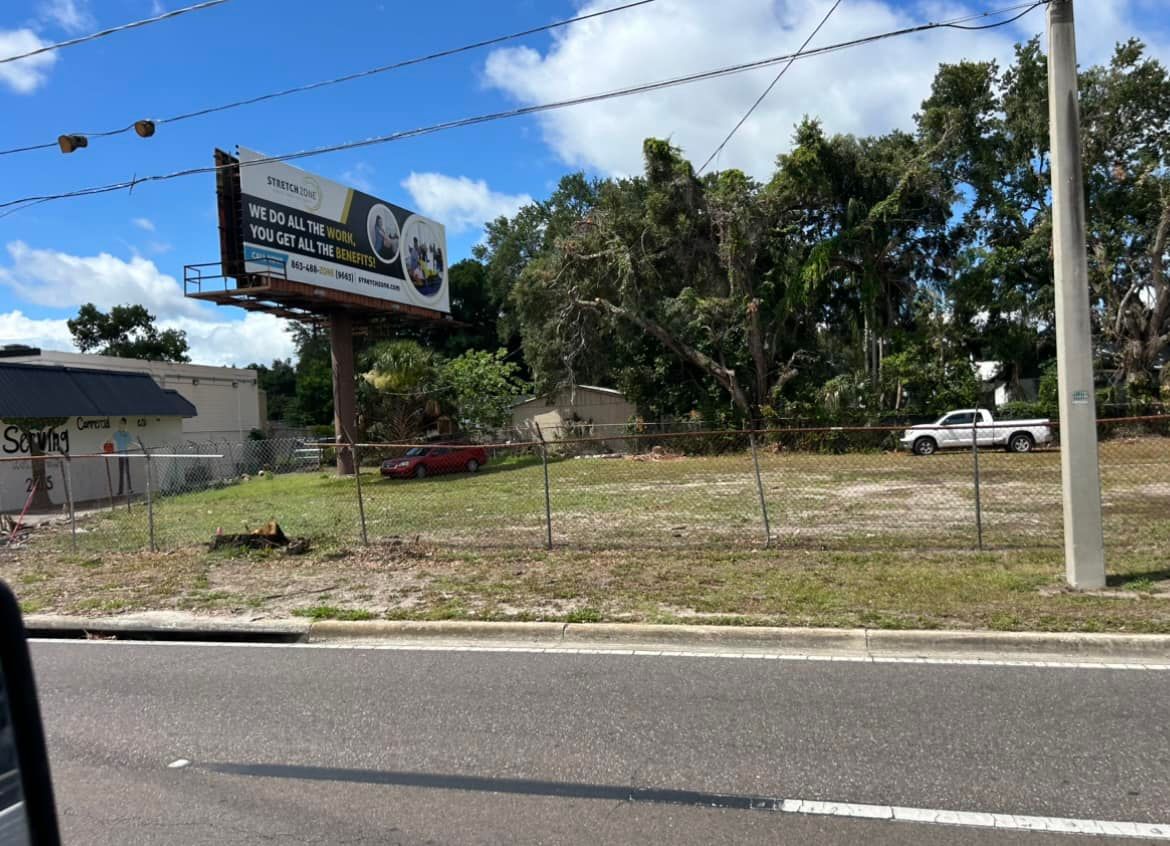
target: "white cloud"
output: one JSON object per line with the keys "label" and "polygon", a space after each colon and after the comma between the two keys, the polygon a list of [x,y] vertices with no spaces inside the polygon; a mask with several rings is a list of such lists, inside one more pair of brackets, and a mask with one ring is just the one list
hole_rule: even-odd
{"label": "white cloud", "polygon": [[354,167],[345,171],[341,175],[341,182],[367,194],[373,193],[373,187],[372,177],[375,169],[367,162],[359,161]]}
{"label": "white cloud", "polygon": [[[59,251],[34,249],[19,241],[7,244],[11,263],[0,267],[0,284],[20,300],[47,307],[66,310],[71,318],[82,303],[92,302],[104,311],[119,304],[141,304],[157,317],[157,324],[161,329],[178,328],[187,332],[193,362],[242,365],[254,361],[265,362],[294,355],[292,339],[286,330],[288,322],[270,315],[247,313],[239,320],[223,319],[232,312],[185,298],[176,280],[158,270],[154,263],[137,255],[127,261],[105,253],[90,257],[73,256]],[[64,318],[30,318],[18,309],[0,314],[0,338],[5,343],[27,343],[53,349],[72,349],[72,338]]]}
{"label": "white cloud", "polygon": [[1077,30],[1078,58],[1082,66],[1106,61],[1112,54],[1116,44],[1132,37],[1141,38],[1148,46],[1151,53],[1165,63],[1170,59],[1170,46],[1163,32],[1160,36],[1149,23],[1153,20],[1159,20],[1164,28],[1166,11],[1164,0],[1095,0],[1090,4],[1083,4],[1078,9]]}
{"label": "white cloud", "polygon": [[64,319],[44,319],[30,318],[18,309],[5,313],[0,313],[0,339],[5,344],[22,344],[49,349],[72,350],[72,337]]}
{"label": "white cloud", "polygon": [[[177,328],[187,332],[189,355],[193,363],[212,365],[242,366],[252,363],[269,363],[272,359],[295,357],[295,347],[288,331],[288,321],[266,314],[246,313],[241,321],[180,319],[158,322],[159,329]],[[30,318],[19,310],[0,314],[0,337],[4,344],[24,344],[48,350],[76,351],[67,324],[67,318]]]}
{"label": "white cloud", "polygon": [[47,0],[42,9],[42,17],[55,23],[70,34],[78,34],[94,29],[95,21],[89,10],[87,0]]}
{"label": "white cloud", "polygon": [[162,273],[152,261],[139,256],[124,260],[107,253],[86,257],[76,256],[53,250],[35,249],[19,240],[6,245],[12,263],[0,267],[0,285],[9,289],[21,300],[43,306],[56,307],[92,302],[102,309],[125,303],[140,303],[162,320],[181,316],[196,317],[201,313],[200,303],[184,297],[181,285],[172,277]]}
{"label": "white cloud", "polygon": [[[180,329],[186,331],[192,361],[202,364],[245,364],[292,356],[295,351],[285,320],[269,315],[245,313],[238,321],[223,318],[231,312],[216,309],[214,305],[186,299],[178,282],[160,271],[153,262],[136,255],[127,262],[113,255],[78,256],[47,249],[32,249],[19,240],[7,245],[12,262],[0,268],[0,287],[8,288],[19,300],[56,309],[69,309],[71,318],[82,303],[92,302],[102,311],[128,302],[143,305],[158,318],[159,329]],[[58,350],[74,349],[66,318],[30,318],[18,309],[0,314],[0,337],[7,343],[25,343]]]}
{"label": "white cloud", "polygon": [[[795,50],[822,18],[831,0],[776,0],[770,3],[753,0],[662,0],[656,3],[585,22],[558,32],[546,53],[524,46],[493,51],[485,62],[485,80],[525,105],[566,99],[736,64]],[[789,148],[794,127],[806,114],[822,118],[828,132],[866,134],[909,128],[940,63],[988,59],[1010,62],[1013,43],[1044,30],[1043,10],[1037,10],[1017,23],[1000,29],[975,32],[948,29],[892,39],[842,52],[798,61],[722,153],[716,167],[739,167],[762,179],[772,174],[775,156]],[[546,142],[565,163],[616,175],[641,172],[641,141],[648,136],[671,138],[698,166],[712,151],[777,73],[776,66],[733,76],[551,112],[538,118]],[[894,3],[888,0],[849,0],[812,43],[813,48],[980,10],[971,2]],[[1093,4],[1093,25],[1079,27],[1086,40],[1081,53],[1083,63],[1106,59],[1115,41],[1140,31],[1131,14],[1138,0],[1100,0],[1106,12],[1098,22],[1097,2]],[[609,0],[591,0],[579,11],[586,13],[606,7]]]}
{"label": "white cloud", "polygon": [[153,221],[144,217],[136,217],[131,220],[133,225],[145,231],[150,232],[156,231],[156,227]]}
{"label": "white cloud", "polygon": [[151,5],[151,15],[154,16],[160,15],[166,11],[164,4],[159,0],[152,0]]}
{"label": "white cloud", "polygon": [[176,328],[186,330],[192,362],[215,365],[231,365],[242,366],[252,362],[266,364],[277,358],[295,357],[295,346],[288,330],[289,321],[267,314],[247,312],[240,321],[182,319],[160,323],[163,328]]}
{"label": "white cloud", "polygon": [[449,230],[456,233],[481,227],[486,223],[502,215],[511,216],[522,206],[533,201],[528,194],[511,195],[492,191],[484,180],[473,180],[465,176],[455,177],[433,172],[423,173],[412,172],[401,184],[410,193],[414,206],[422,213],[446,225]]}
{"label": "white cloud", "polygon": [[147,242],[146,246],[146,250],[151,253],[157,255],[161,255],[169,252],[173,249],[173,245],[168,242],[153,240]]}
{"label": "white cloud", "polygon": [[[23,94],[31,93],[46,81],[49,71],[57,61],[56,53],[48,52],[17,61],[0,64],[0,85],[6,86],[16,93]],[[45,46],[49,43],[41,39],[31,29],[19,29],[15,30],[0,30],[0,58],[22,54]]]}

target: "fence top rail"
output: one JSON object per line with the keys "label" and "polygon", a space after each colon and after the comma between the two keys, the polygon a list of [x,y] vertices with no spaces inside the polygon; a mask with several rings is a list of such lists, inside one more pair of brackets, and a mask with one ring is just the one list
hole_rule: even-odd
{"label": "fence top rail", "polygon": [[184,454],[162,453],[148,451],[148,453],[138,452],[114,453],[51,453],[39,455],[0,456],[0,462],[8,462],[56,460],[68,460],[88,458],[100,458],[108,460],[118,459],[175,458],[224,458],[223,454],[202,453],[196,454]]}
{"label": "fence top rail", "polygon": [[[376,442],[351,444],[358,449],[401,449],[463,446],[487,448],[512,448],[537,447],[553,443],[560,445],[582,443],[594,443],[646,439],[680,439],[702,437],[799,434],[880,433],[904,432],[914,427],[909,425],[891,426],[847,426],[775,428],[713,429],[675,432],[623,432],[602,436],[558,438],[554,441],[526,440],[499,442]],[[1154,415],[1145,417],[1099,418],[1098,425],[1108,425],[1134,423],[1170,423],[1170,415]],[[351,446],[345,443],[319,443],[305,446],[306,448],[329,449]],[[973,424],[969,426],[948,426],[952,430],[974,430],[988,427]],[[1048,420],[1045,425],[1059,429],[1058,421]]]}
{"label": "fence top rail", "polygon": [[[367,442],[351,444],[343,442],[300,442],[296,439],[282,439],[296,445],[296,449],[320,451],[343,448],[372,449],[401,449],[445,447],[475,447],[487,449],[511,449],[538,448],[552,444],[559,445],[606,443],[617,441],[659,440],[710,437],[734,437],[784,435],[885,434],[912,430],[913,425],[881,426],[773,427],[732,429],[704,429],[672,432],[658,431],[619,431],[612,434],[542,440],[537,439],[477,442],[417,442]],[[22,455],[0,456],[0,464],[7,462],[62,460],[94,458],[109,460],[128,458],[218,459],[226,457],[224,452],[208,453],[193,452],[171,453],[164,450],[178,446],[173,444],[149,448],[145,451],[136,446],[124,452],[70,453],[53,452],[40,455]],[[1170,424],[1170,414],[1097,419],[1097,425],[1104,426],[1127,424]],[[974,431],[988,427],[973,424],[969,426],[948,426],[951,431]],[[1048,420],[1043,424],[1058,430],[1061,425],[1058,420]],[[243,442],[263,445],[265,441]],[[220,447],[233,445],[217,442]],[[184,446],[198,443],[188,441]]]}

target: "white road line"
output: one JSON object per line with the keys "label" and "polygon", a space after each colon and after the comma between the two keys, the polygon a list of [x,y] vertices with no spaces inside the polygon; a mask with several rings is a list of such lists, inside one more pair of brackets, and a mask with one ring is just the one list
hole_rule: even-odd
{"label": "white road line", "polygon": [[1132,822],[974,812],[790,799],[783,801],[779,808],[781,813],[886,820],[898,822],[1007,830],[1134,838],[1170,842],[1170,824],[1155,824]]}
{"label": "white road line", "polygon": [[636,649],[629,647],[593,648],[525,646],[521,645],[497,646],[459,644],[422,644],[410,642],[342,641],[319,643],[256,643],[201,641],[91,640],[52,638],[29,638],[30,642],[42,645],[84,645],[90,647],[126,646],[149,647],[204,647],[282,649],[325,649],[424,652],[461,652],[519,654],[678,658],[766,659],[794,662],[809,662],[949,666],[1170,672],[1170,663],[1079,661],[1026,660],[1017,658],[991,658],[969,657],[945,658],[857,654],[843,655],[707,649]]}

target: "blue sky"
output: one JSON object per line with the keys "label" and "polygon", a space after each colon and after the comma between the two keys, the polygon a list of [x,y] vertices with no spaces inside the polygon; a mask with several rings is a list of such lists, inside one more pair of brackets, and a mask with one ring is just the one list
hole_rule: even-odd
{"label": "blue sky", "polygon": [[[92,140],[89,147],[67,157],[53,149],[0,158],[0,201],[209,164],[213,148],[242,144],[271,154],[362,138],[485,112],[605,90],[779,53],[797,47],[829,5],[828,0],[658,0],[650,5],[510,44],[165,127],[147,141],[132,135]],[[620,4],[620,0],[502,0],[491,4],[466,0],[396,3],[380,0],[234,0],[219,7],[56,52],[47,60],[0,65],[0,148],[54,140],[60,132],[96,131],[321,79]],[[0,219],[0,343],[19,341],[69,348],[64,322],[83,303],[144,302],[166,324],[187,329],[197,361],[241,364],[290,354],[290,345],[279,321],[182,299],[182,265],[218,258],[213,179],[208,174],[104,196],[44,204]],[[775,72],[767,71],[534,118],[522,118],[303,161],[298,165],[446,221],[452,259],[464,258],[481,235],[483,221],[546,194],[564,172],[580,168],[603,175],[637,171],[641,137],[669,136],[701,162]],[[718,161],[764,178],[802,113],[821,114],[829,131],[876,132],[907,126],[939,61],[1010,57],[1011,43],[1043,28],[1038,11],[1017,25],[987,33],[943,32],[799,63]],[[177,7],[187,0],[8,0],[0,11],[0,56]],[[1162,57],[1170,56],[1164,0],[1083,0],[1079,5],[1082,59],[1099,62],[1116,39],[1139,34]],[[820,44],[1015,3],[846,0],[815,43]]]}

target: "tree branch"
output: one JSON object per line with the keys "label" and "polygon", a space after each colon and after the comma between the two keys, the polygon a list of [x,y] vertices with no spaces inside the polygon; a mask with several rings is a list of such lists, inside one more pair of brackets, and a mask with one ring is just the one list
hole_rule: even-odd
{"label": "tree branch", "polygon": [[628,321],[657,339],[678,356],[686,361],[708,373],[730,393],[733,400],[743,411],[750,412],[750,407],[747,398],[739,384],[734,370],[723,366],[701,351],[681,341],[660,324],[644,315],[601,298],[597,298],[590,300],[575,300],[580,307],[606,311],[615,316]]}

